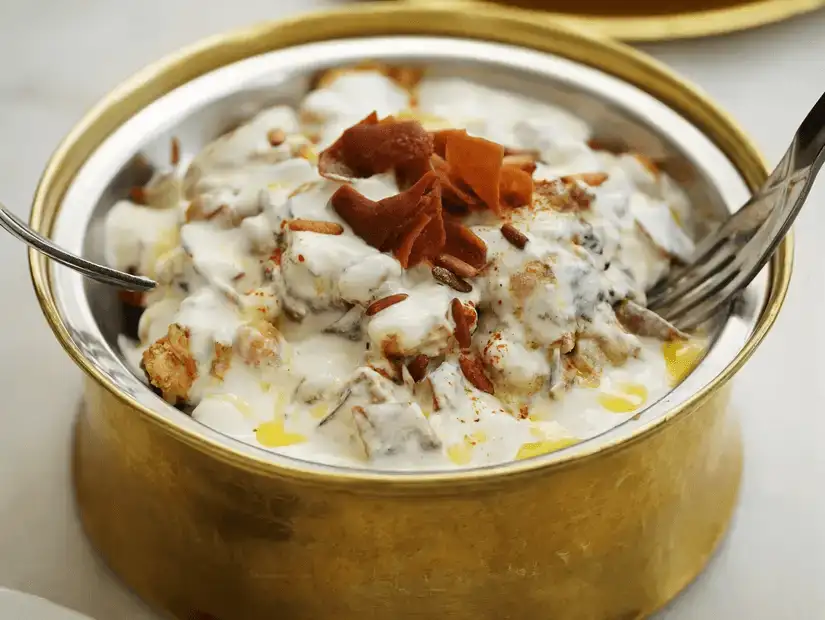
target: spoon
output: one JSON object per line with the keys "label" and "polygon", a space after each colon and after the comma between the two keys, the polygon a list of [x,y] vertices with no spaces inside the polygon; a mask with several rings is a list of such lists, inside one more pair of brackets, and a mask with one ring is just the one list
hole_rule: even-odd
{"label": "spoon", "polygon": [[34,231],[24,222],[0,203],[0,226],[27,245],[57,262],[71,268],[85,276],[104,283],[135,291],[149,291],[156,287],[156,282],[148,278],[127,273],[81,258],[61,248]]}

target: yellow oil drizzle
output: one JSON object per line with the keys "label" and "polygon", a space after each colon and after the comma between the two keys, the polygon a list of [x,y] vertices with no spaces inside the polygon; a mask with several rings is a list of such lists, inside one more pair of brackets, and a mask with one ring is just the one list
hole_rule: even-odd
{"label": "yellow oil drizzle", "polygon": [[619,385],[617,390],[609,392],[602,392],[599,396],[598,400],[602,407],[613,413],[630,413],[642,407],[646,403],[648,396],[647,388],[643,385],[634,383],[625,383]]}
{"label": "yellow oil drizzle", "polygon": [[558,439],[550,439],[534,442],[526,443],[521,446],[516,455],[516,460],[522,460],[550,453],[578,443],[578,439],[572,438],[562,438]]}
{"label": "yellow oil drizzle", "polygon": [[449,459],[456,465],[466,465],[471,462],[475,445],[486,442],[488,438],[487,434],[482,431],[477,431],[465,436],[462,442],[451,445],[447,447],[446,452]]}
{"label": "yellow oil drizzle", "polygon": [[688,341],[675,341],[663,343],[662,348],[663,353],[668,374],[672,385],[676,385],[688,375],[696,365],[704,352],[704,347],[702,343],[690,340]]}
{"label": "yellow oil drizzle", "polygon": [[477,444],[487,442],[488,438],[487,434],[483,431],[477,431],[470,434],[465,437],[465,441],[467,441],[472,444]]}
{"label": "yellow oil drizzle", "polygon": [[260,424],[256,430],[256,437],[258,442],[263,446],[272,448],[277,447],[282,447],[306,442],[307,438],[303,435],[286,431],[283,420],[277,419]]}
{"label": "yellow oil drizzle", "polygon": [[267,393],[271,390],[272,386],[271,382],[261,381],[259,385],[260,385],[261,390],[266,393]]}
{"label": "yellow oil drizzle", "polygon": [[319,157],[318,153],[313,149],[308,147],[299,152],[300,156],[306,159],[309,163],[313,165],[317,165]]}
{"label": "yellow oil drizzle", "polygon": [[451,462],[457,465],[466,465],[471,462],[473,454],[473,446],[465,442],[458,443],[448,446],[446,450],[447,455]]}
{"label": "yellow oil drizzle", "polygon": [[316,419],[323,419],[328,414],[329,410],[328,406],[322,404],[313,406],[309,411],[309,412],[312,417]]}

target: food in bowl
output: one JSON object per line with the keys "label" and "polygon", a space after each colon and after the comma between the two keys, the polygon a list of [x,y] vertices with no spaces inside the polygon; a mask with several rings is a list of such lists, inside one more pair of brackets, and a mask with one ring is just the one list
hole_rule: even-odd
{"label": "food in bowl", "polygon": [[566,110],[461,79],[423,75],[415,69],[368,65],[325,72],[296,109],[276,105],[217,139],[186,162],[174,140],[170,166],[112,208],[106,219],[106,256],[111,266],[156,278],[159,288],[144,296],[126,295],[125,303],[142,308],[136,340],[120,337],[122,354],[161,396],[205,424],[240,440],[298,458],[337,465],[396,470],[476,467],[544,454],[598,434],[634,416],[669,390],[701,352],[701,345],[644,307],[646,290],[692,252],[690,204],[675,183],[644,156],[600,149],[587,125]]}

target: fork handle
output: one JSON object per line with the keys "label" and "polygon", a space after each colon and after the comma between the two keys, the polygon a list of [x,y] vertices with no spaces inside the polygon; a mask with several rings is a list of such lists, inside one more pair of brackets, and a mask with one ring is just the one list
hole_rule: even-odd
{"label": "fork handle", "polygon": [[[782,220],[774,225],[783,237],[798,213],[820,169],[825,161],[825,93],[823,93],[803,120],[782,158],[763,185],[740,211],[726,222],[720,230],[720,236],[732,234],[752,234],[769,219]],[[770,195],[789,182],[798,187],[798,199],[791,201],[792,208],[783,210],[775,208],[776,202],[770,199]]]}
{"label": "fork handle", "polygon": [[789,150],[796,148],[797,156],[797,167],[808,166],[817,168],[822,165],[825,151],[825,92],[812,108],[801,124],[798,130]]}
{"label": "fork handle", "polygon": [[150,291],[157,285],[151,279],[122,272],[103,265],[98,264],[75,255],[59,247],[33,230],[12,212],[0,204],[0,226],[12,235],[32,248],[61,264],[71,268],[85,276],[107,284],[115,285],[129,290],[142,291]]}

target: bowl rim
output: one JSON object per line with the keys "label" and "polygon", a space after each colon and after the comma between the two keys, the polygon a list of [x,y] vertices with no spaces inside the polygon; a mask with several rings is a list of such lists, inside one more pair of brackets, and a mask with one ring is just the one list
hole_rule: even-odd
{"label": "bowl rim", "polygon": [[[453,5],[416,6],[388,4],[328,10],[266,23],[209,37],[152,63],[116,87],[84,116],[52,154],[36,189],[30,221],[33,228],[49,236],[69,184],[93,150],[125,120],[156,99],[203,74],[252,56],[305,43],[334,39],[411,34],[438,36],[511,44],[564,56],[569,60],[604,71],[643,90],[683,116],[714,143],[740,173],[751,190],[767,177],[766,164],[738,125],[699,90],[646,54],[563,22],[536,22],[526,12],[492,6],[474,8],[470,15]],[[244,453],[175,425],[116,388],[107,375],[91,363],[71,338],[57,308],[47,259],[30,249],[29,262],[32,280],[42,311],[61,345],[84,373],[147,421],[196,449],[239,468],[259,474],[293,478],[311,484],[335,482],[352,486],[392,483],[396,489],[428,488],[506,479],[518,475],[533,475],[577,464],[644,439],[694,411],[724,386],[751,356],[774,323],[787,292],[793,261],[792,238],[785,238],[771,262],[768,300],[750,335],[733,360],[704,387],[651,424],[621,441],[599,445],[595,449],[552,461],[538,458],[475,469],[406,473],[327,468],[321,473],[294,465],[288,466]]]}
{"label": "bowl rim", "polygon": [[[825,7],[825,0],[752,0],[718,8],[709,8],[660,14],[616,15],[606,16],[584,13],[550,11],[539,8],[524,8],[534,14],[537,19],[554,19],[563,20],[575,25],[589,28],[603,35],[623,41],[642,43],[711,37],[765,26],[807,14]],[[405,0],[414,4],[426,3],[432,0]],[[468,3],[492,0],[449,0]]]}

